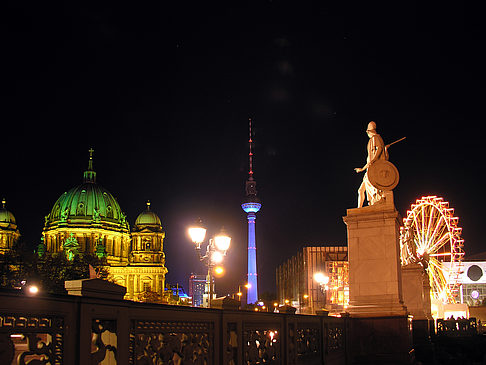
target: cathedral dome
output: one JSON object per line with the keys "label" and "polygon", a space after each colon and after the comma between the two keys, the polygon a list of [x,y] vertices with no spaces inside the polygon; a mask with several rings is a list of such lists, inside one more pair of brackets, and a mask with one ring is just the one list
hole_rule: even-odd
{"label": "cathedral dome", "polygon": [[5,208],[6,202],[3,198],[2,203],[0,210],[0,253],[4,254],[12,249],[14,245],[18,240],[20,235],[19,231],[17,227],[14,215],[9,211]]}
{"label": "cathedral dome", "polygon": [[88,170],[84,172],[84,179],[83,183],[62,194],[55,203],[49,215],[46,215],[45,230],[62,226],[80,227],[93,226],[103,227],[105,229],[117,231],[124,231],[128,232],[128,222],[118,203],[111,193],[100,185],[96,183],[96,174],[92,167],[92,156],[90,156]]}
{"label": "cathedral dome", "polygon": [[11,212],[7,210],[5,206],[6,205],[6,201],[4,198],[2,201],[2,206],[0,209],[0,224],[2,227],[12,225],[16,227],[16,221],[14,216]]}
{"label": "cathedral dome", "polygon": [[134,229],[141,229],[144,227],[149,227],[159,229],[161,229],[161,221],[157,214],[150,210],[150,203],[148,200],[146,210],[141,213],[140,213],[135,222],[135,225]]}

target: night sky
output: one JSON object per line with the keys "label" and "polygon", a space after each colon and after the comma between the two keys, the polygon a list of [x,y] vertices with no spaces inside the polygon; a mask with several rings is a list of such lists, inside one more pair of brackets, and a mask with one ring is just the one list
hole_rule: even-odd
{"label": "night sky", "polygon": [[206,2],[129,2],[67,3],[11,1],[2,17],[3,100],[1,131],[2,168],[0,193],[15,216],[24,240],[33,246],[38,244],[45,217],[61,194],[80,183],[88,162],[88,148],[93,147],[97,181],[115,196],[132,225],[149,198],[166,231],[165,249],[168,271],[167,282],[185,285],[190,272],[204,272],[185,230],[199,216],[213,235],[224,225],[233,239],[226,261],[227,275],[215,283],[219,294],[234,292],[246,279],[247,219],[240,206],[248,173],[248,117],[253,118],[255,147],[254,168],[258,192],[263,206],[257,217],[257,248],[260,291],[275,291],[275,268],[305,245],[346,244],[346,227],[342,220],[347,208],[356,206],[356,191],[363,177],[352,169],[365,165],[368,121],[374,120],[386,144],[404,136],[408,139],[390,148],[390,159],[400,171],[400,182],[395,191],[396,207],[403,216],[414,201],[424,195],[440,195],[450,202],[460,220],[467,255],[486,251],[483,229],[486,202],[484,176],[484,117],[485,83],[484,34],[478,9],[442,2],[426,7],[420,2],[376,4],[334,1],[315,6],[277,1],[243,1],[221,8]]}

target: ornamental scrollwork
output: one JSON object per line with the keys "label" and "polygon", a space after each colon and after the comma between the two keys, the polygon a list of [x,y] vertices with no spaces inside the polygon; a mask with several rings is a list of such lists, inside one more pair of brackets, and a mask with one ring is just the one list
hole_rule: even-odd
{"label": "ornamental scrollwork", "polygon": [[336,327],[330,327],[328,328],[327,337],[327,351],[333,351],[341,349],[344,347],[344,330],[343,328],[339,326],[334,326]]}
{"label": "ornamental scrollwork", "polygon": [[227,325],[227,335],[226,360],[226,364],[231,365],[237,365],[238,343],[237,323],[233,322],[229,322]]}
{"label": "ornamental scrollwork", "polygon": [[297,331],[296,341],[297,343],[297,355],[299,358],[320,357],[320,345],[319,347],[320,339],[320,332],[318,328],[299,328]]}
{"label": "ornamental scrollwork", "polygon": [[59,365],[63,363],[63,342],[64,322],[62,317],[41,317],[15,315],[0,315],[0,363],[5,364],[10,364],[15,360],[17,365],[40,364]]}
{"label": "ornamental scrollwork", "polygon": [[257,329],[248,330],[250,329],[244,331],[244,343],[245,347],[244,352],[244,363],[248,365],[254,365],[263,363],[278,364],[280,363],[280,335],[279,331],[272,329]]}
{"label": "ornamental scrollwork", "polygon": [[117,338],[116,334],[117,330],[116,320],[110,320],[92,319],[92,330],[91,335],[92,339],[91,362],[93,364],[102,364],[104,360],[109,357],[114,359],[116,363],[117,357]]}
{"label": "ornamental scrollwork", "polygon": [[130,333],[130,349],[129,364],[186,364],[203,365],[213,363],[213,357],[214,327],[213,323],[203,322],[139,321],[132,321]]}

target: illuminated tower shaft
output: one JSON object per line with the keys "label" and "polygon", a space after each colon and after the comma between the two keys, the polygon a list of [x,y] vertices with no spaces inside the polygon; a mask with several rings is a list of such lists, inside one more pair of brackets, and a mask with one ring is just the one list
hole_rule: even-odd
{"label": "illuminated tower shaft", "polygon": [[256,218],[256,214],[252,213],[248,213],[247,217],[248,221],[248,282],[247,303],[254,303],[258,301],[258,284],[257,275],[256,252],[255,225]]}
{"label": "illuminated tower shaft", "polygon": [[243,203],[242,206],[243,210],[247,213],[248,225],[248,283],[247,300],[247,304],[252,304],[258,302],[258,279],[257,272],[256,249],[255,224],[256,218],[256,213],[261,208],[261,204],[254,202]]}
{"label": "illuminated tower shaft", "polygon": [[250,135],[249,144],[250,148],[249,157],[249,177],[246,183],[246,197],[245,202],[241,205],[243,210],[247,213],[248,227],[248,281],[247,304],[252,304],[258,302],[258,283],[257,268],[256,245],[255,225],[256,217],[256,213],[260,210],[261,206],[260,202],[257,196],[256,186],[256,182],[253,177],[252,162],[252,147],[251,118],[249,122],[250,130]]}

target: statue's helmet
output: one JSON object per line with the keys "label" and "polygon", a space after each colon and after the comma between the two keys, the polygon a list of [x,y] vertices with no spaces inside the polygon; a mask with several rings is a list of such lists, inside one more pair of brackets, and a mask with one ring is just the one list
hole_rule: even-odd
{"label": "statue's helmet", "polygon": [[369,121],[366,132],[371,131],[376,133],[376,123],[373,121],[371,121],[370,123]]}

